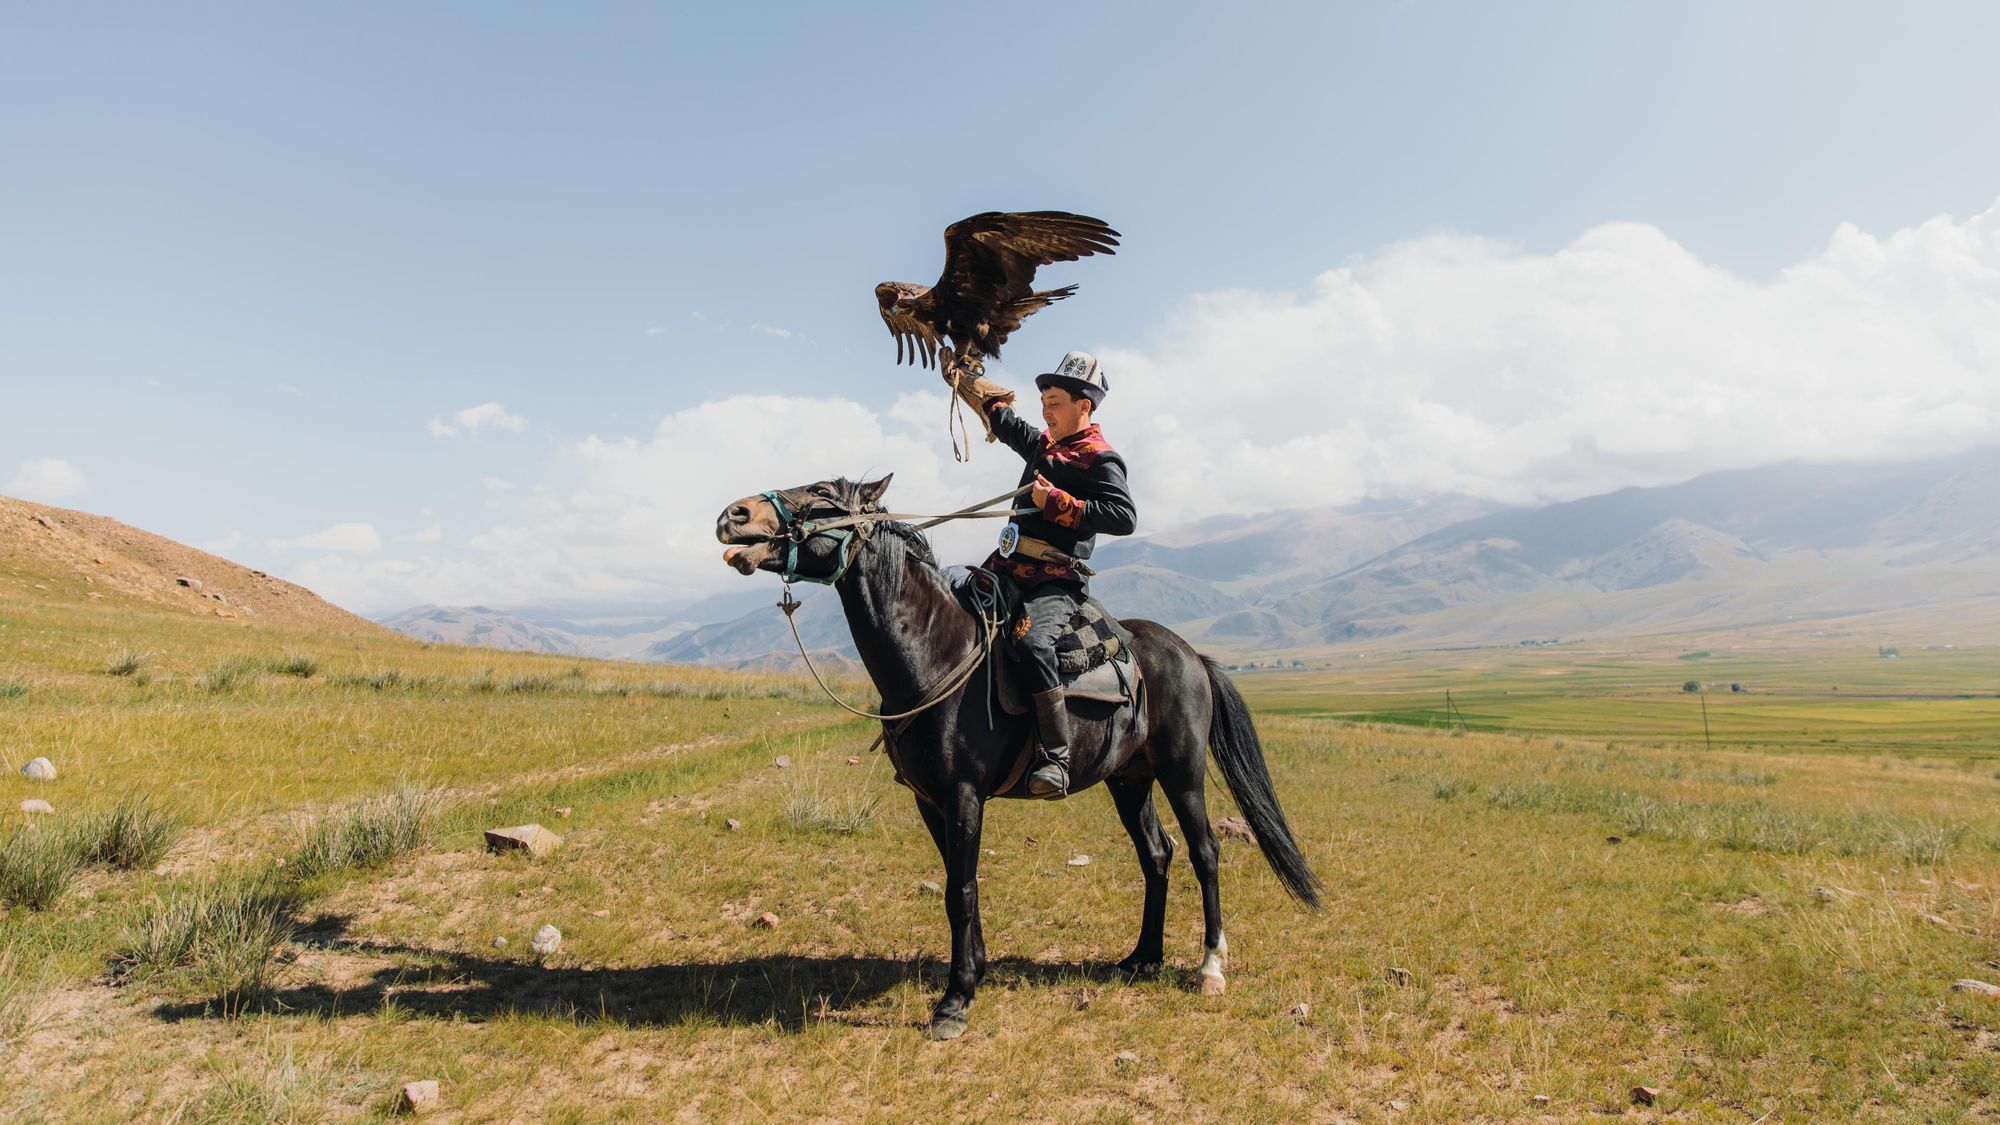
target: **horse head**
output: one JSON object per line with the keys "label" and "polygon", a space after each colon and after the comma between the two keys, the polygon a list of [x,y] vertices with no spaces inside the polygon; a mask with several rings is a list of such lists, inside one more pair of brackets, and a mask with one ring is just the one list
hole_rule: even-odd
{"label": "horse head", "polygon": [[868,524],[823,530],[815,525],[880,511],[879,502],[894,474],[869,482],[840,478],[743,497],[729,505],[717,518],[716,538],[725,545],[724,562],[748,576],[761,569],[782,575],[785,579],[832,583],[849,565],[852,539],[865,538]]}

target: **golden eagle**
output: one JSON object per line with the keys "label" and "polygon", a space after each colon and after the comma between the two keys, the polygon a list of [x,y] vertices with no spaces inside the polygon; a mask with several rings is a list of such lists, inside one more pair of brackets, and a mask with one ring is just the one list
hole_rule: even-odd
{"label": "golden eagle", "polygon": [[948,365],[954,355],[973,371],[983,368],[983,356],[999,357],[1001,346],[1025,317],[1076,292],[1075,284],[1039,293],[1031,288],[1036,267],[1116,251],[1118,233],[1100,220],[1057,210],[1020,213],[983,212],[953,224],[945,230],[946,262],[938,282],[929,288],[905,282],[883,282],[875,288],[882,318],[897,341],[897,361],[934,366],[943,338],[949,338]]}

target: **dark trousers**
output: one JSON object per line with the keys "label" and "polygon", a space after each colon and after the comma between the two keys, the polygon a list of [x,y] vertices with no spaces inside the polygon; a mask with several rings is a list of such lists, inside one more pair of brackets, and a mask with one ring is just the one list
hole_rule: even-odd
{"label": "dark trousers", "polygon": [[1023,611],[1030,623],[1026,633],[1018,643],[1023,678],[1029,691],[1036,694],[1061,686],[1055,642],[1080,604],[1076,594],[1056,586],[1046,584],[1024,594],[1025,601]]}

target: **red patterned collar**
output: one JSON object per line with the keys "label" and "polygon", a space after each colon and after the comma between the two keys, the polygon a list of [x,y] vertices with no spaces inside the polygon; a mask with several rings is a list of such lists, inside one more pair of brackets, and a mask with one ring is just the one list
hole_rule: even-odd
{"label": "red patterned collar", "polygon": [[1096,454],[1110,451],[1109,443],[1102,436],[1099,424],[1093,423],[1059,442],[1053,440],[1045,430],[1042,436],[1042,446],[1045,453],[1060,448],[1065,452],[1085,452]]}

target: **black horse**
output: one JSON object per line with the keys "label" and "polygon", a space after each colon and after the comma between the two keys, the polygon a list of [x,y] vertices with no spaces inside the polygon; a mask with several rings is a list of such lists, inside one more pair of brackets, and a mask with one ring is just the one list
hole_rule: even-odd
{"label": "black horse", "polygon": [[[1127,708],[1095,720],[1077,715],[1072,743],[1071,792],[1104,782],[1135,845],[1145,881],[1145,903],[1137,945],[1118,967],[1134,975],[1157,971],[1163,959],[1163,923],[1172,846],[1152,806],[1151,787],[1158,780],[1184,832],[1203,897],[1206,954],[1198,974],[1203,993],[1222,993],[1226,951],[1218,883],[1217,846],[1204,803],[1205,748],[1212,748],[1226,783],[1248,821],[1264,856],[1289,894],[1317,908],[1321,886],[1298,849],[1277,801],[1246,704],[1219,666],[1165,627],[1145,620],[1126,621],[1145,683],[1140,715]],[[746,497],[728,506],[716,524],[726,562],[747,575],[763,570],[835,586],[860,657],[890,714],[926,702],[980,644],[988,629],[950,590],[922,533],[905,523],[849,519],[877,515],[890,477],[871,482],[829,481]],[[1033,735],[1032,718],[1011,716],[989,705],[985,676],[975,676],[914,718],[886,743],[946,863],[944,899],[953,936],[950,981],[927,1026],[932,1039],[962,1035],[975,990],[988,966],[979,915],[977,872],[984,802],[1007,784]],[[829,521],[848,526],[822,531]]]}

